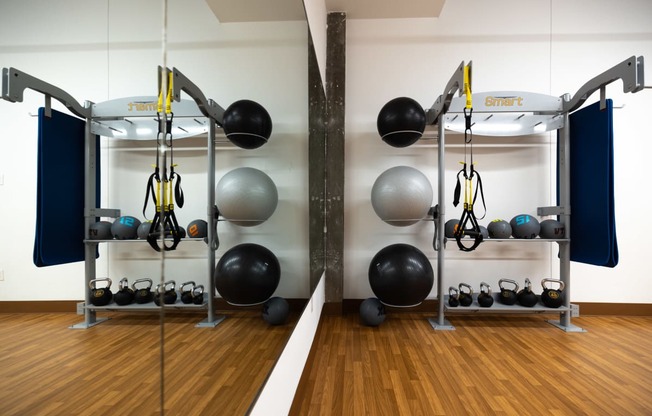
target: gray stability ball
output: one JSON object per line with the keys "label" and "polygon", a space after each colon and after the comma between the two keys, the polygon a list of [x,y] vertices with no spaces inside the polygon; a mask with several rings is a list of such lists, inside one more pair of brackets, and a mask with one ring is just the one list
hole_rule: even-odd
{"label": "gray stability ball", "polygon": [[276,185],[268,175],[257,169],[249,167],[241,167],[228,172],[220,179],[216,187],[216,204],[221,215],[232,223],[241,226],[253,226],[258,225],[269,219],[276,209],[278,202],[278,193]]}
{"label": "gray stability ball", "polygon": [[366,298],[361,304],[359,310],[360,318],[362,323],[367,326],[377,326],[383,323],[385,319],[385,310],[384,306],[379,299],[375,298]]}
{"label": "gray stability ball", "polygon": [[432,204],[433,194],[432,187],[427,177],[417,169],[406,166],[396,166],[385,171],[377,178],[372,188],[371,195],[372,207],[380,219],[391,225],[398,226],[408,226],[416,223],[426,216]]}
{"label": "gray stability ball", "polygon": [[289,315],[289,305],[286,299],[279,297],[272,297],[263,304],[263,310],[262,314],[265,321],[271,325],[282,325],[286,323]]}

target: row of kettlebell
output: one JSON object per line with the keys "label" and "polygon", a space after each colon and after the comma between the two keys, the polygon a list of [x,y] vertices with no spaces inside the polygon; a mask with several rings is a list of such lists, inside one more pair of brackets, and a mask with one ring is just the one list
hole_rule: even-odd
{"label": "row of kettlebell", "polygon": [[[500,279],[498,283],[499,284],[500,292],[497,298],[499,302],[505,305],[513,305],[517,303],[525,307],[534,307],[539,301],[539,297],[544,305],[551,308],[559,308],[563,303],[563,292],[565,285],[562,280],[546,278],[541,281],[543,291],[540,296],[536,295],[532,290],[532,285],[530,279],[526,277],[525,282],[525,287],[519,291],[519,286],[516,281],[509,279]],[[456,289],[454,286],[449,287],[449,296],[448,303],[450,307],[465,306],[470,306],[473,302],[473,288],[468,284],[464,283],[460,283]],[[480,292],[477,297],[478,304],[482,307],[490,307],[494,304],[494,299],[490,285],[485,282],[480,282]],[[551,284],[559,284],[559,289],[553,289]]]}
{"label": "row of kettlebell", "polygon": [[[95,306],[105,306],[114,301],[117,305],[124,306],[134,303],[139,304],[144,304],[154,301],[159,307],[162,294],[164,304],[174,304],[179,297],[184,304],[192,304],[199,305],[203,303],[204,285],[197,285],[192,281],[186,282],[179,286],[180,296],[177,294],[175,281],[171,280],[157,285],[154,291],[151,290],[153,283],[152,279],[146,278],[138,279],[129,287],[128,278],[121,279],[119,283],[119,290],[114,294],[111,290],[112,281],[110,278],[93,279],[89,282],[90,292],[90,302]],[[97,287],[97,282],[105,282],[104,287]]]}

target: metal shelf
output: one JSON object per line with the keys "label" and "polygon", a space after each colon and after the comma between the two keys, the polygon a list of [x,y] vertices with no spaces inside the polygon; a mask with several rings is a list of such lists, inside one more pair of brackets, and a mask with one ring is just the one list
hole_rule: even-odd
{"label": "metal shelf", "polygon": [[[142,304],[133,303],[128,305],[119,305],[113,302],[105,306],[85,305],[86,309],[98,311],[98,310],[111,311],[149,311],[160,310],[161,306],[156,305],[154,301]],[[166,304],[162,307],[166,309],[185,310],[202,310],[207,308],[207,300],[205,299],[202,304],[197,305],[193,304],[185,304],[178,299],[174,304]]]}
{"label": "metal shelf", "polygon": [[540,296],[538,296],[539,302],[532,307],[526,307],[518,304],[512,305],[507,305],[503,304],[498,301],[500,295],[497,293],[493,293],[494,302],[491,307],[483,307],[478,304],[476,294],[473,295],[473,303],[469,306],[464,306],[452,307],[448,305],[448,300],[450,296],[446,295],[444,300],[445,304],[444,309],[448,312],[458,312],[462,313],[467,312],[476,313],[480,312],[487,313],[533,313],[537,314],[544,313],[549,313],[570,312],[574,310],[573,306],[569,307],[550,308],[544,305],[540,300]]}

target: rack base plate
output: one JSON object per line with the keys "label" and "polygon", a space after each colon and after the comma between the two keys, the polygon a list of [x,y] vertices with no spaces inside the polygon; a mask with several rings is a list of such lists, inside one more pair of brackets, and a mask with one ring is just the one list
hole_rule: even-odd
{"label": "rack base plate", "polygon": [[444,320],[444,324],[440,325],[437,319],[438,318],[428,318],[428,320],[432,327],[436,330],[445,330],[449,331],[451,330],[455,330],[455,328],[448,320]]}
{"label": "rack base plate", "polygon": [[195,327],[200,328],[213,328],[220,324],[227,317],[223,315],[218,315],[214,317],[214,320],[209,322],[207,318],[195,325]]}
{"label": "rack base plate", "polygon": [[567,326],[562,324],[560,320],[547,320],[548,323],[566,332],[588,332],[584,329],[576,326],[572,324],[570,324]]}
{"label": "rack base plate", "polygon": [[89,323],[83,322],[69,326],[71,327],[68,328],[73,329],[87,329],[94,326],[102,323],[110,319],[111,318],[107,318],[103,317],[104,318],[96,318],[94,322]]}

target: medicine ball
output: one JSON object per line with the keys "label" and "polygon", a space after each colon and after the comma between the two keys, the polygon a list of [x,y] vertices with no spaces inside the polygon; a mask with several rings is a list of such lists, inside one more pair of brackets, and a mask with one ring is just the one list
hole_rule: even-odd
{"label": "medicine ball", "polygon": [[384,322],[385,318],[385,310],[384,306],[379,299],[375,298],[366,298],[361,304],[359,310],[360,318],[362,323],[367,326],[377,326]]}
{"label": "medicine ball", "polygon": [[430,292],[434,283],[434,274],[429,259],[417,248],[407,244],[393,244],[382,249],[371,260],[368,273],[370,285],[373,292],[380,301],[386,305],[407,307],[419,305]]}
{"label": "medicine ball", "polygon": [[227,303],[235,305],[250,305],[261,304],[270,298],[279,284],[281,271],[279,262],[275,255],[268,249],[260,245],[252,243],[243,243],[235,246],[224,253],[216,265],[214,276],[215,287]]}
{"label": "medicine ball", "polygon": [[264,303],[262,315],[264,320],[271,325],[280,325],[285,324],[288,318],[289,314],[289,306],[288,301],[281,297],[272,297]]}
{"label": "medicine ball", "polygon": [[112,223],[108,221],[98,221],[98,222],[91,224],[89,228],[89,239],[94,240],[109,240],[113,239],[113,235],[111,231]]}
{"label": "medicine ball", "polygon": [[223,121],[223,128],[227,138],[238,147],[246,149],[254,149],[259,147],[266,143],[271,135],[272,129],[272,121],[270,116],[264,107],[255,101],[247,100],[239,100],[230,105],[224,112]]}
{"label": "medicine ball", "polygon": [[449,219],[445,224],[445,237],[450,238],[454,238],[454,234],[459,223],[459,219]]}
{"label": "medicine ball", "polygon": [[540,229],[540,225],[539,221],[535,218],[527,214],[521,214],[512,218],[510,225],[512,229],[512,235],[514,238],[525,239],[531,239],[536,238],[539,233]]}
{"label": "medicine ball", "polygon": [[241,167],[227,172],[219,181],[216,187],[216,204],[221,215],[232,223],[241,226],[254,226],[260,224],[269,218],[274,212],[278,203],[278,194],[276,186],[272,179],[265,173],[257,169],[249,167]]}
{"label": "medicine ball", "polygon": [[489,233],[487,227],[480,225],[479,226],[480,232],[483,238],[484,239],[490,238],[489,237]]}
{"label": "medicine ball", "polygon": [[137,238],[140,239],[147,239],[151,227],[152,221],[146,221],[141,223],[139,227],[137,229]]}
{"label": "medicine ball", "polygon": [[207,237],[208,224],[205,220],[197,219],[190,222],[187,227],[187,235],[192,238],[202,238]]}
{"label": "medicine ball", "polygon": [[400,148],[409,146],[419,140],[425,130],[426,120],[426,115],[424,109],[413,99],[406,97],[399,97],[391,100],[382,107],[377,118],[377,129],[383,141],[392,146]]}
{"label": "medicine ball", "polygon": [[504,220],[500,219],[496,219],[489,223],[487,228],[488,232],[490,238],[503,239],[511,238],[510,237],[512,233],[512,228],[510,224]]}
{"label": "medicine ball", "polygon": [[140,220],[134,217],[130,216],[121,216],[114,221],[111,228],[111,231],[115,239],[123,240],[130,239],[137,239],[137,232],[138,228],[141,224]]}
{"label": "medicine ball", "polygon": [[552,219],[548,219],[540,222],[540,237],[544,239],[563,239],[565,236],[565,228],[564,224],[556,220]]}
{"label": "medicine ball", "polygon": [[417,169],[406,166],[398,166],[385,170],[376,180],[372,188],[371,195],[372,206],[375,212],[382,220],[391,225],[398,226],[408,226],[416,223],[426,216],[432,204],[433,193],[431,184],[426,176]]}

